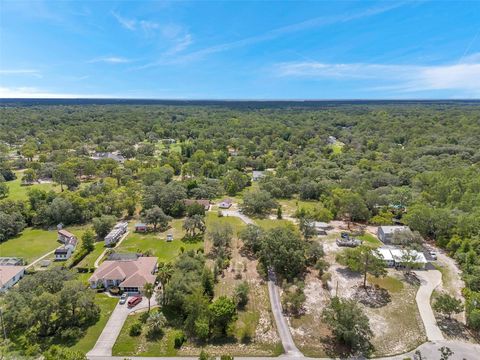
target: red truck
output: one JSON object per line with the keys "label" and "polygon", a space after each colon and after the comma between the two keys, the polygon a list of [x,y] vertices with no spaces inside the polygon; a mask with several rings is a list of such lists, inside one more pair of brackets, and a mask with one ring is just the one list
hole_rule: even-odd
{"label": "red truck", "polygon": [[140,296],[134,296],[129,299],[127,304],[129,308],[133,307],[140,303],[142,301],[142,297]]}

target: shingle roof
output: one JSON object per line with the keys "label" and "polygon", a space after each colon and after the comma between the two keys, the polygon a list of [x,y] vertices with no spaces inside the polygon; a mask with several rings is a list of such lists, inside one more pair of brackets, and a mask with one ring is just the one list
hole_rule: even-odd
{"label": "shingle roof", "polygon": [[67,231],[68,230],[60,229],[62,230],[58,230],[58,234],[62,235],[66,237],[75,237],[75,235]]}
{"label": "shingle roof", "polygon": [[6,266],[0,266],[0,287],[1,287],[6,283],[23,270],[26,268],[23,266],[14,266],[8,265]]}
{"label": "shingle roof", "polygon": [[122,260],[114,261],[108,260],[103,262],[90,278],[89,281],[108,280],[119,280],[123,282],[119,285],[122,287],[143,287],[147,282],[151,283],[155,283],[155,275],[152,274],[157,264],[157,257],[140,257],[135,260]]}

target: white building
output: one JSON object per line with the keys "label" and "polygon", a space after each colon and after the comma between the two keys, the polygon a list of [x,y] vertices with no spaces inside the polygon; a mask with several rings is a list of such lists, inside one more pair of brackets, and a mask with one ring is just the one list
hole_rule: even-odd
{"label": "white building", "polygon": [[17,283],[21,279],[22,279],[25,274],[25,266],[18,266],[6,265],[4,266],[0,266],[0,293],[5,292]]}
{"label": "white building", "polygon": [[406,226],[379,226],[377,230],[377,235],[380,240],[384,243],[386,244],[391,243],[393,237],[396,232],[399,232],[411,230]]}
{"label": "white building", "polygon": [[115,226],[105,238],[105,246],[108,246],[116,244],[125,233],[127,232],[128,224],[127,222],[120,222],[115,225]]}
{"label": "white building", "polygon": [[384,260],[386,266],[389,267],[393,267],[395,266],[395,262],[393,257],[389,249],[381,247],[377,249],[378,253],[380,256],[382,260]]}
{"label": "white building", "polygon": [[381,259],[385,261],[385,265],[388,267],[406,267],[407,262],[411,268],[424,269],[428,261],[426,259],[423,253],[419,252],[415,250],[408,250],[396,248],[395,247],[389,248],[385,247],[381,247],[376,249]]}

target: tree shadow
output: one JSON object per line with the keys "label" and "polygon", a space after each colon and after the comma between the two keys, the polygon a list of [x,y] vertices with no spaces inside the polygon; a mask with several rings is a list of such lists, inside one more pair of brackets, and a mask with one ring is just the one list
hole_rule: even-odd
{"label": "tree shadow", "polygon": [[416,286],[420,286],[421,282],[417,275],[412,272],[405,272],[403,276],[404,276],[405,281],[411,285]]}
{"label": "tree shadow", "polygon": [[344,277],[347,278],[351,279],[358,278],[358,279],[362,277],[362,276],[360,273],[351,271],[351,270],[345,267],[340,267],[335,270]]}
{"label": "tree shadow", "polygon": [[[326,355],[331,358],[336,359],[366,359],[365,355],[362,355],[361,352],[355,351],[350,348],[344,344],[340,343],[334,336],[327,336],[322,339],[322,345]],[[373,348],[369,342],[366,346],[366,353],[370,353]]]}
{"label": "tree shadow", "polygon": [[465,325],[459,321],[453,318],[449,318],[442,315],[437,321],[438,326],[439,326],[443,333],[450,337],[458,338],[463,339],[469,339],[469,332]]}
{"label": "tree shadow", "polygon": [[387,290],[378,286],[368,286],[365,288],[362,286],[358,286],[353,296],[354,299],[366,306],[373,308],[378,308],[386,306],[387,304],[391,302],[391,296]]}

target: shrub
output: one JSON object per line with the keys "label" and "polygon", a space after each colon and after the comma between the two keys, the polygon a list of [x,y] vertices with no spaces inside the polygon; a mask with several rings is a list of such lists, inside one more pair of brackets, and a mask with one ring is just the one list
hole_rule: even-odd
{"label": "shrub", "polygon": [[183,331],[180,331],[175,335],[174,342],[174,347],[177,349],[181,348],[186,339],[185,334],[184,335]]}
{"label": "shrub", "polygon": [[141,334],[142,330],[142,324],[138,322],[137,322],[133,324],[132,324],[129,331],[129,335],[133,337],[135,336],[139,336]]}

